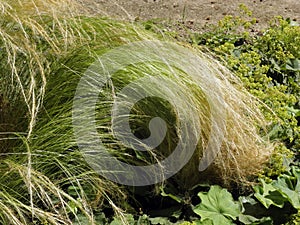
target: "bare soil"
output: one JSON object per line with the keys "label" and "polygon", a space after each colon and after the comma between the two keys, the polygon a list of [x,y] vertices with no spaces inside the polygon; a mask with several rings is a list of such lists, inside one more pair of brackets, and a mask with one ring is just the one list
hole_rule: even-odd
{"label": "bare soil", "polygon": [[239,11],[239,4],[245,4],[253,13],[253,17],[257,18],[258,20],[257,26],[261,28],[266,27],[270,20],[276,16],[280,15],[286,18],[300,22],[300,0],[227,0],[147,0],[74,0],[81,4],[91,13],[123,20],[144,20],[157,19],[157,18],[172,22],[179,21],[187,23],[199,28],[203,27],[207,24],[214,24],[226,15],[238,15]]}

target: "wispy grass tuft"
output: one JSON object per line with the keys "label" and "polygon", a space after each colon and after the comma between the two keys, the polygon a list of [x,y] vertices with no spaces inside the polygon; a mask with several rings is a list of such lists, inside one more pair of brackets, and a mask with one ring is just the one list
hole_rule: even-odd
{"label": "wispy grass tuft", "polygon": [[[0,2],[0,160],[0,224],[31,224],[35,223],[70,224],[80,215],[85,216],[92,225],[95,221],[93,209],[103,206],[105,200],[122,218],[122,212],[119,208],[126,199],[124,189],[100,176],[88,165],[78,148],[73,132],[72,121],[72,112],[73,100],[78,82],[86,70],[95,60],[97,56],[121,45],[140,40],[156,40],[155,36],[146,32],[138,26],[82,15],[72,1],[52,0],[43,1],[25,0],[12,3],[5,1]],[[272,150],[272,145],[262,139],[259,132],[265,125],[265,121],[257,106],[259,102],[245,91],[237,78],[212,58],[194,49],[190,49],[204,61],[209,74],[218,80],[215,87],[211,87],[186,73],[167,64],[152,62],[129,66],[113,75],[110,82],[99,98],[97,106],[97,116],[98,134],[112,154],[122,161],[136,165],[149,165],[171,154],[182,132],[179,125],[180,118],[170,103],[158,98],[145,99],[134,106],[130,118],[132,130],[137,137],[144,138],[149,135],[148,124],[152,117],[159,116],[165,120],[168,128],[167,135],[160,146],[147,153],[140,153],[114,138],[112,130],[111,108],[115,98],[115,94],[132,81],[139,78],[152,77],[158,74],[172,80],[177,88],[177,92],[185,97],[174,99],[176,106],[184,109],[184,118],[200,121],[201,126],[195,125],[184,128],[190,132],[189,136],[200,135],[198,146],[191,160],[173,179],[181,188],[188,188],[204,180],[208,180],[230,186],[232,182],[240,183],[250,180],[260,169]],[[198,167],[204,150],[208,143],[211,130],[210,106],[202,89],[221,90],[226,106],[226,115],[218,115],[219,120],[224,120],[226,127],[220,153],[210,167],[205,172],[199,172]],[[156,86],[147,87],[140,85],[139,90],[155,91],[172,94],[175,90],[167,86],[158,91]],[[190,108],[183,108],[186,99],[191,101]],[[192,64],[188,67],[195,68],[199,65]],[[198,75],[205,75],[202,70]],[[214,97],[220,97],[215,92]]]}
{"label": "wispy grass tuft", "polygon": [[[112,195],[111,199],[124,199],[123,191],[114,184],[99,177],[97,173],[92,171],[76,148],[76,144],[73,139],[71,123],[71,112],[67,106],[62,108],[64,101],[71,100],[79,77],[67,64],[72,62],[79,50],[85,57],[77,61],[80,71],[84,70],[94,57],[90,50],[89,42],[104,43],[109,47],[109,38],[115,38],[114,32],[121,29],[125,30],[125,25],[116,23],[116,27],[107,20],[76,17],[73,3],[65,1],[18,1],[13,3],[1,2],[0,40],[1,74],[0,92],[1,96],[0,134],[1,150],[0,220],[0,224],[31,224],[35,222],[55,224],[72,224],[76,219],[77,215],[82,214],[93,224],[94,220],[93,211],[90,205],[99,206],[107,196]],[[75,74],[73,82],[63,76],[64,70]],[[48,90],[59,91],[53,98],[52,94],[46,94]],[[105,33],[112,30],[111,34]],[[60,89],[66,87],[70,89]]]}

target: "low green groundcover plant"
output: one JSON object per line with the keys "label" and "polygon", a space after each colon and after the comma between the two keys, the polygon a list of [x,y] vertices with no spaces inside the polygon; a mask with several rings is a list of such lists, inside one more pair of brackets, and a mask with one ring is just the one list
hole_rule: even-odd
{"label": "low green groundcover plant", "polygon": [[[187,43],[179,44],[194,53],[204,62],[204,67],[217,82],[213,86],[165,63],[151,61],[128,66],[114,74],[99,95],[95,113],[97,133],[110,153],[120,161],[140,166],[153,164],[170,155],[183,131],[178,124],[182,118],[192,121],[201,121],[201,127],[194,123],[188,128],[190,137],[198,135],[200,140],[192,158],[178,174],[162,183],[144,187],[130,187],[119,185],[97,174],[86,161],[78,147],[74,134],[72,119],[73,102],[78,83],[85,72],[98,56],[118,47],[137,41],[175,41],[171,36],[165,36],[149,31],[149,25],[133,24],[92,17],[79,11],[75,4],[67,1],[23,1],[13,2],[1,1],[0,38],[0,154],[1,159],[0,174],[0,224],[204,224],[279,224],[287,222],[297,224],[300,218],[291,216],[299,210],[300,173],[299,168],[299,55],[298,47],[299,27],[291,21],[281,19],[256,38],[246,32],[252,23],[239,18],[227,17],[216,27],[204,34],[192,34],[193,47]],[[111,129],[112,123],[111,109],[116,98],[116,93],[139,78],[155,78],[156,73],[176,84],[176,107],[185,109],[180,116],[169,102],[159,98],[146,98],[134,105],[130,113],[130,126],[137,139],[150,136],[148,125],[151,118],[160,116],[167,123],[166,139],[156,149],[143,153],[116,140]],[[218,156],[204,173],[199,173],[198,166],[212,129],[210,114],[212,109],[203,91],[207,89],[221,91],[226,107],[226,127]],[[140,85],[135,87],[145,92],[171,94],[175,91],[168,86],[159,88],[151,86]],[[211,53],[202,53],[210,50],[224,65],[215,60]],[[214,100],[219,98],[218,92],[211,91]],[[195,65],[185,63],[188,68],[199,68]],[[238,32],[237,28],[243,26],[244,32]],[[193,103],[186,107],[186,99]],[[225,115],[216,115],[220,120]],[[80,127],[87,132],[88,127]]]}
{"label": "low green groundcover plant", "polygon": [[300,115],[299,106],[300,102],[299,77],[300,72],[299,63],[299,36],[300,28],[297,22],[279,17],[274,18],[270,23],[270,27],[262,31],[255,31],[255,27],[256,19],[251,17],[251,13],[242,5],[243,15],[249,15],[249,17],[239,17],[227,16],[219,22],[219,26],[213,26],[206,32],[202,34],[192,34],[192,41],[202,46],[205,46],[218,55],[219,59],[225,62],[228,67],[241,79],[248,90],[260,99],[271,108],[273,112],[267,110],[265,114],[270,121],[270,128],[269,137],[273,140],[278,140],[285,143],[286,147],[294,152],[299,161],[299,121]]}

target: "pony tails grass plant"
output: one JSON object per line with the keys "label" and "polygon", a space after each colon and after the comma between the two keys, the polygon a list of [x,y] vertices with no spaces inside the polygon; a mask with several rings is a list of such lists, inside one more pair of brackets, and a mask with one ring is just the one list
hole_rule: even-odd
{"label": "pony tails grass plant", "polygon": [[[76,153],[69,152],[61,145],[51,146],[51,133],[62,131],[64,127],[59,130],[44,128],[44,134],[35,132],[40,130],[36,125],[36,121],[44,103],[45,91],[50,69],[55,63],[57,57],[62,56],[72,49],[74,45],[82,45],[83,35],[88,41],[88,35],[77,30],[77,19],[73,18],[67,23],[64,19],[53,14],[37,16],[29,12],[42,9],[27,8],[28,14],[18,12],[22,5],[13,7],[1,1],[2,11],[0,34],[1,56],[1,117],[1,156],[2,160],[1,179],[1,224],[31,224],[35,222],[57,224],[70,224],[75,220],[79,211],[93,224],[93,215],[87,201],[97,204],[102,201],[104,192],[111,193],[115,196],[120,196],[122,192],[119,187],[115,192],[109,189],[115,185],[104,181],[91,171],[83,160],[72,164],[73,158],[83,158]],[[67,192],[70,187],[74,187],[77,191],[73,194]],[[52,152],[43,148],[48,146],[57,147]],[[53,9],[48,4],[47,9]],[[18,2],[18,4],[25,4],[25,2]],[[55,66],[61,67],[60,63]],[[73,136],[68,132],[66,135]]]}
{"label": "pony tails grass plant", "polygon": [[[121,206],[124,209],[132,207],[125,204],[128,198],[126,189],[100,176],[86,162],[75,138],[72,121],[72,110],[74,97],[78,83],[90,65],[102,55],[117,47],[136,41],[157,41],[156,35],[143,30],[140,26],[77,14],[76,9],[65,7],[64,1],[18,1],[12,4],[1,2],[0,39],[0,81],[1,106],[0,117],[1,158],[3,162],[0,167],[0,223],[25,224],[71,224],[75,221],[80,222],[79,216],[83,217],[91,224],[96,224],[94,213],[97,207],[102,208],[109,204],[122,218]],[[200,59],[204,61],[202,69],[190,62],[185,63],[183,68],[189,67],[200,76],[193,76],[180,68],[172,67],[173,59],[178,61],[178,56],[170,54],[163,60],[154,62],[145,54],[145,62],[129,65],[113,74],[98,98],[96,110],[97,133],[111,154],[123,162],[134,165],[150,165],[158,162],[171,154],[182,134],[180,119],[185,118],[189,121],[200,121],[201,125],[194,123],[184,129],[190,131],[186,137],[199,136],[199,142],[193,156],[187,165],[175,176],[164,182],[172,182],[184,190],[204,181],[217,182],[229,187],[235,182],[242,185],[256,175],[274,148],[268,141],[264,141],[259,134],[259,130],[265,127],[265,119],[258,109],[259,102],[244,90],[239,80],[211,57],[194,49],[189,49]],[[130,114],[130,125],[137,138],[149,136],[149,121],[154,117],[160,116],[167,124],[167,134],[162,143],[153,150],[142,153],[116,139],[112,130],[112,107],[119,92],[125,87],[141,78],[155,79],[158,75],[172,82],[173,86],[168,85],[158,88],[153,84],[135,84],[138,90],[175,96],[173,104],[161,98],[146,98],[134,105]],[[226,125],[226,129],[217,126],[218,131],[225,133],[221,145],[221,150],[216,159],[205,172],[199,173],[198,168],[205,149],[209,142],[212,121],[211,114],[213,110],[204,92],[210,89],[213,99],[224,98],[225,114],[215,116]],[[212,84],[199,79],[209,75],[218,82]],[[182,108],[182,115],[176,112],[175,107]],[[135,53],[128,52],[127,56],[129,60]],[[190,48],[182,43],[181,48]],[[83,127],[84,131],[88,131],[89,127]],[[128,103],[129,99],[124,98],[124,102]],[[24,6],[24,13],[19,9]],[[183,159],[186,153],[181,152]]]}

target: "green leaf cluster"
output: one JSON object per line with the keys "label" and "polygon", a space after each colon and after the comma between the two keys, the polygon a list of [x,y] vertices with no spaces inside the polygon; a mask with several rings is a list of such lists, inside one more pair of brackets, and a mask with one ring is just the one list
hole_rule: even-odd
{"label": "green leaf cluster", "polygon": [[[281,175],[275,180],[268,183],[262,179],[260,181],[260,185],[254,186],[254,195],[244,196],[239,196],[239,201],[235,201],[230,193],[225,189],[218,186],[212,186],[208,192],[200,192],[198,195],[201,200],[200,204],[196,205],[193,209],[194,212],[202,218],[199,220],[195,220],[194,223],[202,225],[204,224],[221,225],[244,224],[279,224],[279,220],[284,218],[278,219],[278,212],[277,208],[283,209],[285,206],[289,212],[291,210],[295,213],[300,210],[300,170],[296,167],[292,167],[290,171]],[[299,219],[296,214],[293,221],[297,221]],[[284,211],[282,211],[281,217],[284,217]],[[248,206],[251,205],[253,210],[251,212],[251,207]]]}
{"label": "green leaf cluster", "polygon": [[300,210],[300,170],[295,167],[294,166],[289,173],[280,175],[277,179],[267,184],[264,180],[261,180],[261,186],[255,186],[254,188],[255,192],[254,196],[268,209],[271,205],[282,208],[286,202],[289,202],[295,209]]}
{"label": "green leaf cluster", "polygon": [[[276,152],[283,156],[287,151],[287,149],[295,154],[294,164],[299,163],[300,135],[300,43],[300,27],[296,22],[278,17],[270,22],[270,26],[266,29],[258,32],[255,27],[256,21],[247,10],[245,6],[241,6],[242,10],[241,16],[227,16],[217,24],[207,28],[207,31],[202,34],[196,33],[191,36],[191,41],[203,48],[213,52],[217,57],[239,77],[249,92],[258,98],[266,105],[261,107],[266,117],[270,122],[268,133],[268,138],[274,141],[282,142],[286,148],[279,146]],[[272,174],[280,174],[282,170],[282,166],[276,166],[274,162],[275,157],[280,161],[277,163],[282,165],[282,161],[277,154],[273,159],[272,165],[279,168],[277,172],[273,170]]]}
{"label": "green leaf cluster", "polygon": [[193,209],[195,213],[201,216],[201,224],[209,223],[208,220],[210,220],[212,224],[217,225],[217,224],[222,225],[226,225],[233,224],[232,221],[236,219],[239,215],[241,213],[241,209],[239,203],[234,202],[232,195],[225,189],[218,186],[212,186],[208,193],[200,193],[198,194],[202,202]]}

